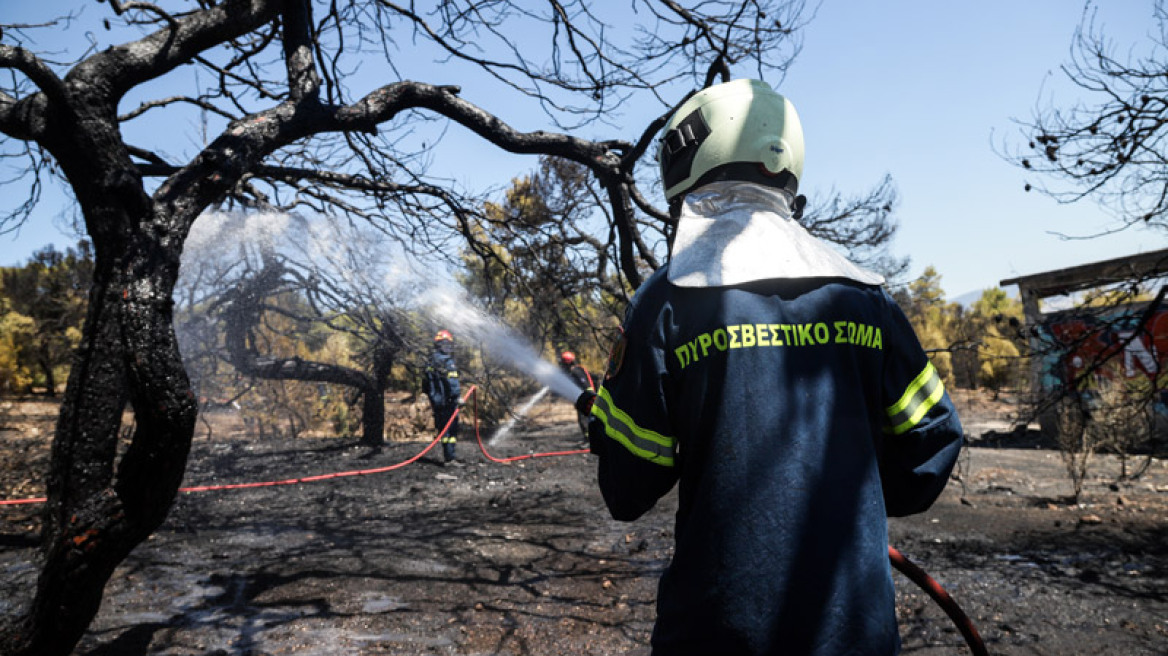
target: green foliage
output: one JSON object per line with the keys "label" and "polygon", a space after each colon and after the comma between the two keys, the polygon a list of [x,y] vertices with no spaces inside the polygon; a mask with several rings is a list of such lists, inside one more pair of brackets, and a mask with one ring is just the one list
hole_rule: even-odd
{"label": "green foliage", "polygon": [[0,393],[9,394],[26,390],[33,385],[33,373],[28,363],[30,359],[25,354],[30,351],[35,331],[35,322],[31,318],[10,309],[10,303],[6,298],[0,297]]}
{"label": "green foliage", "polygon": [[971,322],[980,338],[980,345],[977,351],[979,360],[977,376],[979,384],[997,392],[1004,388],[1023,384],[1025,374],[1020,360],[1024,345],[1020,329],[1023,321],[1022,303],[1015,299],[1010,299],[1002,289],[995,287],[984,291],[982,296],[974,303]]}
{"label": "green foliage", "polygon": [[946,301],[941,279],[934,267],[928,266],[919,278],[894,294],[938,371],[948,385],[972,388],[983,386],[997,392],[1003,388],[1023,384],[1025,372],[1020,360],[1026,344],[1021,334],[1022,312],[1021,302],[1010,298],[998,287],[986,290],[970,309]]}
{"label": "green foliage", "polygon": [[82,241],[76,246],[63,253],[50,246],[36,252],[24,266],[0,269],[0,389],[30,391],[34,387],[42,387],[52,396],[68,374],[68,367],[72,352],[80,340],[87,302],[87,296],[93,274],[93,256],[88,242]]}
{"label": "green foliage", "polygon": [[561,350],[572,350],[589,368],[602,366],[622,302],[611,292],[620,285],[614,276],[605,274],[605,255],[598,241],[587,237],[590,218],[589,172],[575,163],[544,156],[536,173],[513,180],[501,203],[487,203],[484,208],[485,220],[473,227],[480,247],[463,251],[462,258],[466,271],[460,280],[470,293],[495,315],[554,358]]}
{"label": "green foliage", "polygon": [[894,295],[915,330],[923,348],[930,353],[930,358],[943,380],[951,386],[954,382],[952,355],[949,350],[953,344],[957,306],[946,302],[944,292],[940,284],[941,277],[933,267],[929,265],[924,271],[921,277],[909,283],[906,289]]}
{"label": "green foliage", "polygon": [[[316,386],[317,393],[312,396],[313,408],[312,415],[330,426],[332,435],[347,437],[360,434],[361,422],[361,413],[359,408],[354,408],[348,389],[337,385],[320,384]],[[307,359],[338,364],[342,366],[355,367],[362,366],[357,361],[364,345],[357,337],[344,333],[323,334],[322,326],[314,323],[306,333],[307,337],[300,345],[299,354]]]}

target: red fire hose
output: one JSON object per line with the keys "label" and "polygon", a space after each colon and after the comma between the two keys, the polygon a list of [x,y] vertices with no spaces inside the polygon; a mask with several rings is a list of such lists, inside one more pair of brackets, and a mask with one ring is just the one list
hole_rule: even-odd
{"label": "red fire hose", "polygon": [[514,457],[500,458],[491,455],[487,450],[484,444],[479,429],[478,414],[478,395],[474,394],[474,414],[475,416],[474,427],[476,439],[480,450],[484,457],[493,462],[500,463],[507,463],[541,457],[550,457],[571,455],[586,454],[590,451],[586,449],[581,449],[549,452],[531,453]]}
{"label": "red fire hose", "polygon": [[958,605],[940,585],[922,569],[890,545],[888,549],[890,561],[895,568],[919,586],[944,610],[960,631],[974,656],[988,656],[988,652],[982,639],[973,623]]}
{"label": "red fire hose", "polygon": [[[974,656],[988,656],[988,652],[976,628],[968,617],[942,587],[920,567],[913,563],[895,548],[889,545],[888,550],[891,565],[918,585],[944,610],[960,631]],[[391,471],[415,462],[436,445],[449,428],[460,411],[456,410],[438,435],[418,454],[402,462],[382,468],[351,471],[273,481],[202,486],[179,488],[184,493],[284,485],[292,485],[351,476],[374,474]],[[512,462],[531,458],[582,454],[588,453],[588,449],[539,453],[531,453],[517,457],[497,458],[488,453],[479,432],[476,386],[471,385],[462,400],[464,404],[473,394],[475,405],[475,432],[480,450],[487,459],[499,463]],[[578,398],[575,406],[583,412],[585,405],[589,410],[596,393],[585,392]],[[0,505],[35,504],[45,502],[44,497],[0,501]]]}

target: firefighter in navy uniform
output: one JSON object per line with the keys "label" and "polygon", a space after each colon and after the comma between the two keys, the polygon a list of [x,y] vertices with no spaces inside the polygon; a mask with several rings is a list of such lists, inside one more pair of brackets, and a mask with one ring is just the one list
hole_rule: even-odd
{"label": "firefighter in navy uniform", "polygon": [[439,330],[434,337],[434,345],[424,378],[424,391],[428,397],[433,415],[436,431],[441,431],[450,420],[449,428],[441,439],[443,450],[444,464],[457,466],[462,464],[457,460],[456,448],[460,422],[456,416],[452,422],[451,417],[461,404],[459,373],[453,357],[453,336],[448,330]]}
{"label": "firefighter in navy uniform", "polygon": [[943,490],[963,441],[954,407],[904,315],[881,286],[883,278],[853,264],[802,229],[797,220],[803,198],[795,196],[803,165],[803,132],[792,104],[761,81],[737,80],[704,89],[684,103],[665,126],[659,158],[671,214],[679,220],[669,263],[653,274],[634,295],[592,411],[590,442],[599,459],[599,486],[613,518],[632,521],[647,511],[676,484],[679,488],[674,555],[659,584],[652,654],[867,654],[884,656],[899,653],[886,518],[925,511]]}
{"label": "firefighter in navy uniform", "polygon": [[[566,350],[561,353],[559,362],[562,371],[569,376],[581,391],[595,392],[595,388],[592,376],[583,365],[579,364],[574,352]],[[590,413],[578,410],[578,423],[585,439],[588,433],[588,424],[590,417]]]}

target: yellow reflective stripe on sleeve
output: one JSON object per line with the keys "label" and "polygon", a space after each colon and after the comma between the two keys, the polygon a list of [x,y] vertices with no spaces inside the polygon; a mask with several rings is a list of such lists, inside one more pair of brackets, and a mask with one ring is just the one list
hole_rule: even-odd
{"label": "yellow reflective stripe on sleeve", "polygon": [[933,364],[928,363],[925,368],[909,385],[900,399],[886,410],[889,420],[889,426],[885,428],[885,432],[899,435],[915,427],[928,412],[941,399],[944,392],[943,383]]}
{"label": "yellow reflective stripe on sleeve", "polygon": [[674,463],[674,453],[675,439],[638,426],[628,414],[617,408],[607,390],[602,386],[593,405],[592,414],[603,422],[606,434],[636,456],[662,466],[672,467]]}

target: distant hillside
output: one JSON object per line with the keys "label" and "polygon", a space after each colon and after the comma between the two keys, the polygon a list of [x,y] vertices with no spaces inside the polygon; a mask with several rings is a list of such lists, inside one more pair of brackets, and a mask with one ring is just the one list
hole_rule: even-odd
{"label": "distant hillside", "polygon": [[[1044,298],[1041,302],[1041,312],[1046,313],[1071,309],[1082,300],[1082,293],[1077,293],[1066,296],[1057,296]],[[971,291],[949,299],[949,302],[958,304],[965,308],[970,308],[982,295],[987,288]],[[1005,288],[1008,298],[1015,299],[1019,298],[1017,286],[1011,285]]]}
{"label": "distant hillside", "polygon": [[[989,287],[967,292],[958,296],[947,299],[952,303],[956,303],[966,308],[970,308],[982,295],[986,289],[991,289]],[[1015,284],[1005,288],[1008,297],[1014,299],[1018,299],[1018,291]]]}

